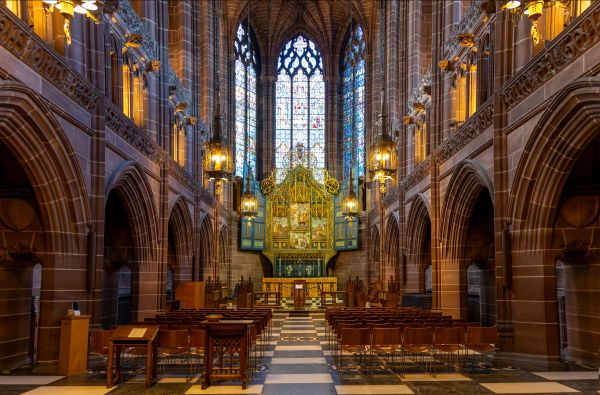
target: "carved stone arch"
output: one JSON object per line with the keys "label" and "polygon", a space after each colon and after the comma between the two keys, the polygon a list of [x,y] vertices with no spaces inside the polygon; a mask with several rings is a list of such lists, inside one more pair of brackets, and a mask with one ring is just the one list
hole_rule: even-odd
{"label": "carved stone arch", "polygon": [[458,164],[450,181],[449,186],[445,194],[444,203],[442,211],[442,221],[441,236],[445,252],[448,258],[453,259],[459,258],[461,254],[461,249],[464,243],[471,213],[475,202],[482,190],[487,190],[492,201],[494,200],[494,190],[492,181],[483,167],[477,162],[471,159],[467,159]]}
{"label": "carved stone arch", "polygon": [[[427,267],[431,262],[431,210],[430,205],[426,197],[421,192],[414,197],[408,216],[408,219],[406,228],[408,253],[407,260],[407,277],[406,282],[407,286],[407,290],[414,292],[424,292],[425,285],[424,280],[425,271]],[[426,252],[429,248],[429,253]]]}
{"label": "carved stone arch", "polygon": [[19,161],[29,177],[41,210],[40,215],[53,253],[48,256],[49,260],[43,264],[57,266],[57,260],[85,253],[87,227],[91,219],[90,209],[84,179],[73,149],[61,127],[48,108],[31,89],[16,81],[0,81],[0,141],[7,146]]}
{"label": "carved stone arch", "polygon": [[[513,222],[513,232],[547,228],[552,228],[563,187],[569,174],[580,154],[599,133],[600,111],[600,77],[581,78],[569,84],[553,99],[538,122],[526,144],[512,183],[507,215]],[[522,243],[529,248],[542,248],[550,242],[549,235],[544,238],[523,238]]]}
{"label": "carved stone arch", "polygon": [[214,252],[215,250],[213,240],[213,235],[214,231],[213,227],[212,220],[209,216],[205,214],[201,221],[200,229],[199,233],[200,237],[199,265],[200,267],[201,279],[207,280],[209,276],[212,276],[212,268],[214,264]]}
{"label": "carved stone arch", "polygon": [[[52,361],[58,359],[58,348],[55,343],[60,331],[59,318],[64,315],[65,305],[64,298],[57,297],[55,293],[69,288],[72,300],[81,300],[83,309],[93,310],[93,302],[86,291],[85,277],[87,246],[87,234],[92,218],[85,181],[74,150],[61,126],[48,107],[33,90],[16,81],[4,80],[0,82],[0,142],[12,155],[26,175],[37,204],[35,217],[41,224],[42,231],[35,238],[44,240],[45,251],[39,251],[32,257],[27,259],[27,264],[39,268],[36,264],[41,263],[44,272],[49,269],[50,275],[43,274],[37,297],[41,295],[40,325],[37,343],[39,361]],[[30,335],[22,332],[22,325],[3,332],[4,340],[23,339]],[[31,314],[26,301],[23,306],[9,306],[10,314],[20,314],[19,308],[24,307],[24,316]],[[20,358],[21,351],[11,346],[9,354]],[[18,293],[19,304],[33,294]],[[7,298],[15,295],[16,284],[11,284],[12,291],[8,291]],[[52,274],[51,270],[59,270],[60,275]],[[4,349],[1,357],[6,357]],[[22,269],[15,266],[14,271]]]}
{"label": "carved stone arch", "polygon": [[400,244],[400,230],[398,218],[395,213],[391,213],[386,217],[385,228],[385,238],[386,242],[385,247],[381,261],[381,278],[385,285],[393,276],[398,281],[400,274],[400,252],[399,248]]}
{"label": "carved stone arch", "polygon": [[108,179],[105,189],[105,196],[108,197],[111,192],[118,193],[122,199],[128,213],[136,246],[137,258],[138,262],[154,262],[156,255],[156,250],[155,246],[158,239],[158,227],[157,222],[158,216],[153,193],[143,169],[139,164],[133,161],[125,161],[119,165]]}
{"label": "carved stone arch", "polygon": [[380,231],[379,226],[376,225],[372,227],[370,234],[370,253],[369,251],[370,257],[371,267],[366,270],[370,270],[371,281],[376,281],[379,276],[379,271],[381,259],[380,244]]}
{"label": "carved stone arch", "polygon": [[232,277],[230,261],[229,234],[229,228],[225,226],[221,226],[218,234],[219,234],[217,242],[217,251],[218,263],[217,272],[222,282],[226,283],[231,290],[233,278]]}
{"label": "carved stone arch", "polygon": [[193,256],[192,239],[193,229],[191,217],[187,204],[182,196],[178,196],[172,205],[169,211],[169,237],[173,237],[175,265],[174,269],[175,275],[175,286],[182,281],[190,281],[192,278],[192,254]]}
{"label": "carved stone arch", "polygon": [[[158,309],[158,300],[155,293],[159,286],[159,275],[160,269],[158,259],[158,214],[155,204],[153,193],[143,169],[140,165],[133,161],[125,161],[118,166],[108,180],[104,190],[107,204],[111,193],[116,194],[120,199],[126,211],[133,244],[133,261],[128,261],[127,265],[131,270],[131,320],[143,320],[147,311]],[[140,284],[154,283],[156,288],[153,290],[148,287],[141,287]]]}

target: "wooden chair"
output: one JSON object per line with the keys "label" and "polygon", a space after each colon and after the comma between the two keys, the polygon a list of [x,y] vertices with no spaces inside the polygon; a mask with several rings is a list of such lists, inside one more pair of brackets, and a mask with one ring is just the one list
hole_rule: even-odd
{"label": "wooden chair", "polygon": [[[466,331],[465,347],[467,354],[467,358],[468,358],[468,351],[472,351],[481,356],[482,361],[485,356],[493,355],[496,352],[498,339],[498,334],[497,327],[483,327],[469,326]],[[469,369],[469,364],[467,359],[467,368]],[[468,369],[466,373],[470,373]]]}
{"label": "wooden chair", "polygon": [[383,355],[384,359],[389,356],[391,360],[391,366],[393,369],[394,361],[394,354],[402,350],[402,332],[399,327],[387,326],[388,327],[380,326],[374,326],[370,328],[371,332],[371,355],[373,358],[373,354]]}
{"label": "wooden chair", "polygon": [[406,355],[410,354],[413,356],[418,356],[423,363],[426,371],[428,366],[426,357],[431,357],[431,353],[433,345],[433,328],[431,327],[418,328],[414,327],[405,327],[403,332],[402,353],[402,362],[403,370],[402,375],[404,378],[406,367]]}
{"label": "wooden chair", "polygon": [[[340,350],[338,370],[340,376],[340,380],[342,379],[343,361],[343,353],[346,352],[351,354],[352,356],[357,355],[364,357],[366,356],[370,349],[371,342],[369,330],[368,328],[346,328],[341,329],[339,345],[340,344],[339,352]],[[364,362],[361,366],[365,366]]]}
{"label": "wooden chair", "polygon": [[[160,328],[158,335],[158,348],[159,350],[158,357],[163,359],[163,364],[158,363],[160,368],[161,364],[164,370],[165,360],[175,361],[177,357],[185,356],[186,363],[186,367],[189,367],[189,336],[187,330],[179,329],[172,330],[168,329],[164,330]],[[186,380],[189,376],[188,375],[189,369],[186,369]]]}
{"label": "wooden chair", "polygon": [[88,360],[88,365],[91,370],[96,370],[91,367],[91,361],[92,357],[99,357],[102,361],[102,365],[97,370],[100,375],[102,367],[106,368],[106,366],[109,348],[109,341],[113,334],[115,330],[94,330],[90,332],[90,342]]}
{"label": "wooden chair", "polygon": [[433,348],[435,359],[439,356],[446,356],[448,362],[452,363],[455,359],[455,356],[459,367],[462,367],[461,351],[464,351],[465,333],[462,327],[434,327],[434,337]]}
{"label": "wooden chair", "polygon": [[[198,367],[202,366],[203,364],[205,349],[206,334],[206,330],[202,329],[189,329],[189,354],[192,359],[198,359]],[[196,371],[200,374],[202,374],[201,368]],[[190,363],[190,371],[193,365]]]}

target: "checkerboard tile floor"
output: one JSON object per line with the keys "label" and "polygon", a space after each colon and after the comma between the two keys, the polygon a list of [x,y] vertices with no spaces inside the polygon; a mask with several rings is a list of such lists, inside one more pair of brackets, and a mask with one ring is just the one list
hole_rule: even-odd
{"label": "checkerboard tile floor", "polygon": [[440,370],[435,376],[409,367],[404,378],[400,375],[398,369],[390,370],[383,360],[375,360],[372,366],[361,366],[361,361],[351,355],[344,355],[344,371],[340,377],[326,334],[324,314],[311,312],[310,317],[289,317],[287,312],[275,312],[274,317],[273,337],[266,345],[265,367],[255,373],[252,383],[244,391],[237,381],[220,381],[205,390],[201,389],[199,375],[171,374],[163,374],[153,388],[145,389],[143,375],[130,377],[121,385],[108,389],[104,387],[106,376],[96,373],[80,376],[68,377],[38,374],[30,375],[13,373],[0,375],[0,394],[54,394],[58,395],[93,394],[271,394],[413,394],[539,394],[557,394],[566,393],[599,394],[598,371],[581,369],[562,372],[528,372],[517,369],[495,369],[481,365],[472,367],[468,375],[464,371]]}

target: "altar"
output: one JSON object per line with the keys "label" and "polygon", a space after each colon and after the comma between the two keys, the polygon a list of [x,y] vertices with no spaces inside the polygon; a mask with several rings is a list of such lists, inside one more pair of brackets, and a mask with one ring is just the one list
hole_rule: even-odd
{"label": "altar", "polygon": [[279,277],[277,278],[263,278],[262,283],[262,292],[280,292],[283,298],[292,298],[294,283],[297,280],[302,280],[306,281],[307,287],[307,296],[311,298],[321,298],[321,291],[337,291],[337,277]]}

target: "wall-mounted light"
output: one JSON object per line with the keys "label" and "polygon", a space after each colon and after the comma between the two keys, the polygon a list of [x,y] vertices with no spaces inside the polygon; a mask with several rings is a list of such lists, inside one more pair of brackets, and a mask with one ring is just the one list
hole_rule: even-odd
{"label": "wall-mounted light", "polygon": [[69,46],[71,43],[70,23],[76,13],[85,15],[96,23],[99,23],[99,19],[92,12],[97,11],[99,7],[96,0],[43,0],[44,11],[49,14],[56,10],[64,17],[64,31],[67,43]]}

